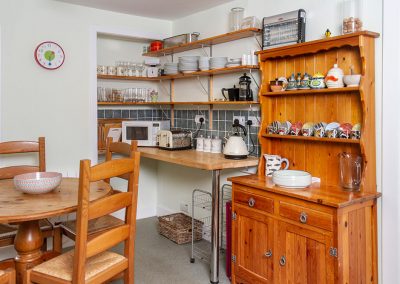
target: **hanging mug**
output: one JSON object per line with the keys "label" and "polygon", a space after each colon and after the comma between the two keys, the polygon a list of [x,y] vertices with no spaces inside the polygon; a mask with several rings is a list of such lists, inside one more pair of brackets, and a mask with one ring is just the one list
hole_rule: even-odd
{"label": "hanging mug", "polygon": [[280,170],[281,170],[282,164],[283,163],[285,163],[286,164],[284,170],[287,170],[289,167],[289,160],[278,155],[263,154],[266,161],[265,171],[265,175],[268,176],[272,176],[273,172]]}

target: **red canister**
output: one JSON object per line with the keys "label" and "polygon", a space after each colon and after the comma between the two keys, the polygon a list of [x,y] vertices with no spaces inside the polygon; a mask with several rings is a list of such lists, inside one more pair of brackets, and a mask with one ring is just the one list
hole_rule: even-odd
{"label": "red canister", "polygon": [[162,49],[163,47],[163,42],[161,41],[154,41],[150,43],[150,51],[157,51]]}

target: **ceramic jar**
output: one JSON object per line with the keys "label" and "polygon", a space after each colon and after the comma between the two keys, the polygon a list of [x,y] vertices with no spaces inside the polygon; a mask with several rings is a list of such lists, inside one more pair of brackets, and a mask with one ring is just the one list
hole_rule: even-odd
{"label": "ceramic jar", "polygon": [[297,81],[295,77],[294,73],[293,73],[290,78],[289,77],[287,88],[285,89],[290,90],[297,90]]}
{"label": "ceramic jar", "polygon": [[217,137],[213,137],[215,138],[211,140],[211,153],[221,153],[222,145],[222,140]]}
{"label": "ceramic jar", "polygon": [[344,86],[343,78],[344,74],[343,70],[340,68],[339,68],[337,64],[334,64],[333,68],[330,69],[325,79],[326,84],[328,88],[343,88]]}
{"label": "ceramic jar", "polygon": [[310,77],[308,73],[305,73],[300,83],[300,85],[299,89],[303,90],[308,89],[310,89]]}
{"label": "ceramic jar", "polygon": [[208,137],[204,139],[204,144],[203,151],[206,152],[211,152],[211,139],[209,135]]}
{"label": "ceramic jar", "polygon": [[325,83],[325,79],[323,74],[319,72],[315,73],[311,80],[310,85],[311,88],[314,89],[322,89],[326,87]]}
{"label": "ceramic jar", "polygon": [[196,139],[196,151],[203,151],[204,147],[204,139],[202,135]]}

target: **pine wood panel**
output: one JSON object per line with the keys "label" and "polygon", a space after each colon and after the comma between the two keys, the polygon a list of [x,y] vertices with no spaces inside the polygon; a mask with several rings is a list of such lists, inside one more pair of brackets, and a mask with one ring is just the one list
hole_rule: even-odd
{"label": "pine wood panel", "polygon": [[283,266],[281,262],[278,269],[279,273],[279,279],[278,283],[294,283],[299,284],[310,283],[316,283],[320,284],[329,283],[334,283],[334,261],[333,257],[329,255],[329,248],[333,243],[333,239],[326,235],[303,229],[299,227],[288,224],[284,222],[279,222],[279,236],[278,240],[279,246],[279,251],[278,260],[285,256],[286,262]]}
{"label": "pine wood panel", "polygon": [[273,223],[270,218],[267,217],[254,211],[239,207],[233,209],[237,215],[234,223],[233,223],[235,235],[233,237],[235,241],[232,254],[236,256],[236,261],[233,266],[233,275],[237,275],[246,279],[251,280],[251,283],[271,283],[273,270],[273,256],[268,257],[264,254],[269,251],[273,252]]}

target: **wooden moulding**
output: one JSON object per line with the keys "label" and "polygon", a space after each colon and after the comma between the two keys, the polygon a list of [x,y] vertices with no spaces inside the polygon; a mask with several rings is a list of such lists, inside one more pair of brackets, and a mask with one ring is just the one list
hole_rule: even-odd
{"label": "wooden moulding", "polygon": [[[363,156],[363,174],[361,188],[362,192],[376,192],[375,122],[374,46],[374,39],[380,35],[369,31],[357,33],[294,45],[276,48],[258,52],[260,56],[260,69],[262,73],[262,83],[260,89],[260,94],[262,117],[262,122],[259,135],[262,146],[262,153],[278,154],[290,160],[290,169],[306,170],[321,179],[321,186],[336,186],[340,185],[339,174],[339,160],[338,155],[343,152],[354,153]],[[288,77],[293,73],[308,73],[312,75],[317,72],[325,74],[336,62],[345,74],[350,74],[350,68],[356,74],[362,74],[360,87],[332,89],[287,91],[278,93],[269,92],[269,81],[282,76]],[[273,121],[287,121],[285,120],[308,122],[348,122],[352,124],[361,123],[362,127],[360,140],[331,139],[325,138],[268,135],[266,131],[268,125]],[[263,176],[265,169],[265,161],[261,157],[259,165],[259,174]]]}

